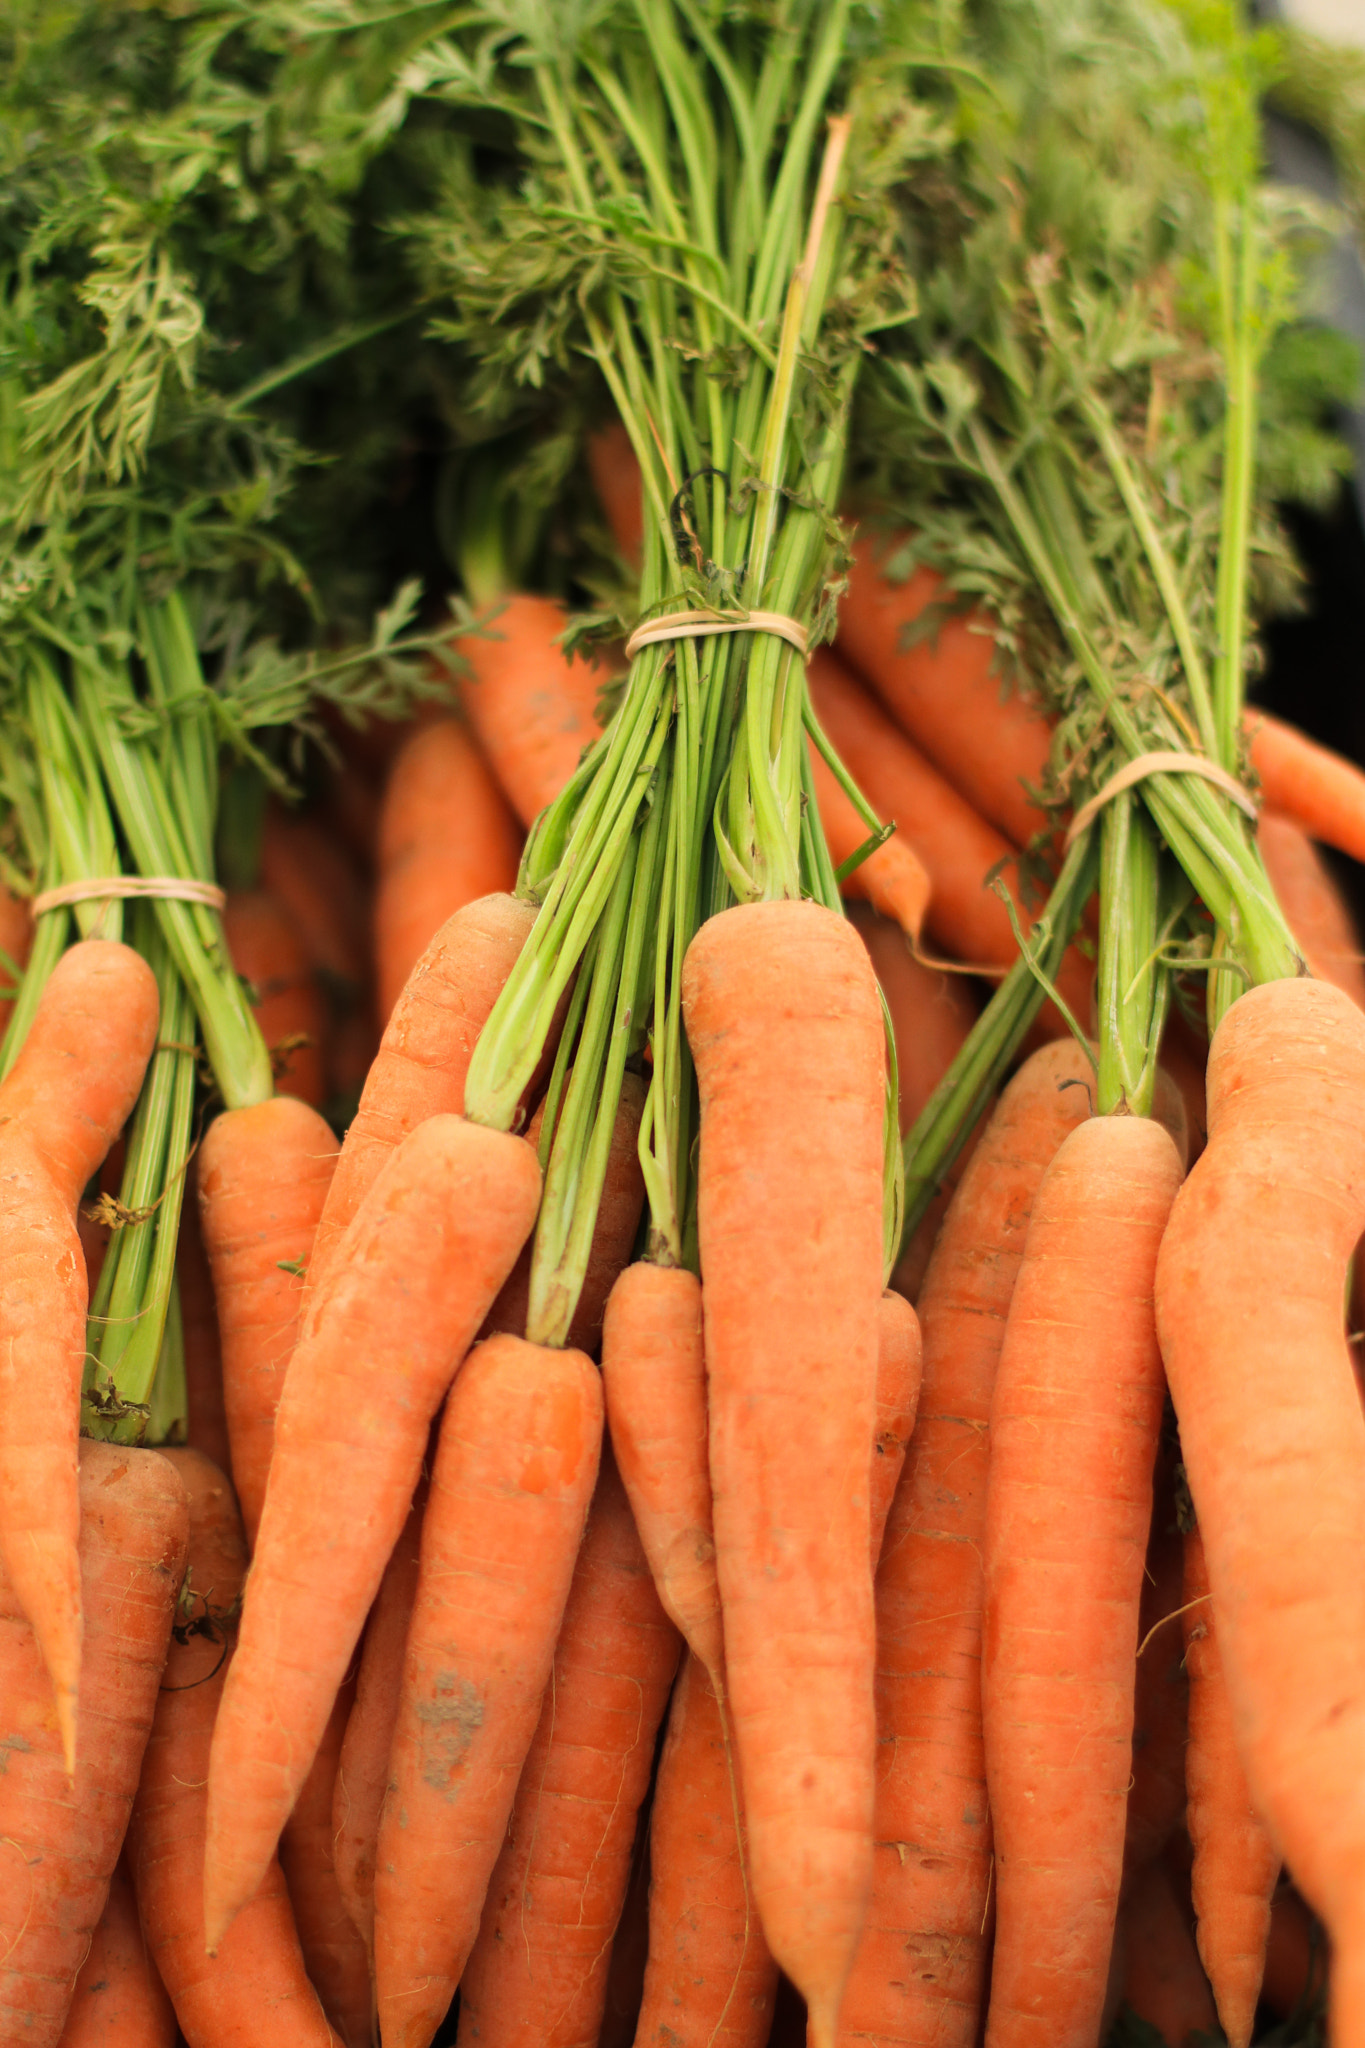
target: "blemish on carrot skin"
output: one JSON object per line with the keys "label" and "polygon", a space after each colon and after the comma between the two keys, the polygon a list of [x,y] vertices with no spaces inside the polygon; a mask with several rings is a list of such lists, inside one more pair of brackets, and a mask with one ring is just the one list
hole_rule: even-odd
{"label": "blemish on carrot skin", "polygon": [[415,1711],[421,1726],[422,1780],[451,1802],[459,1796],[461,1771],[469,1750],[484,1719],[484,1702],[475,1685],[455,1672],[438,1672],[431,1697],[417,1701]]}

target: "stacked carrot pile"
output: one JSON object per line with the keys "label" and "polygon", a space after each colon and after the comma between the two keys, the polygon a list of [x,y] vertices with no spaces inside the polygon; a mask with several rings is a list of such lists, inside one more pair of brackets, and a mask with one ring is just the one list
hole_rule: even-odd
{"label": "stacked carrot pile", "polygon": [[1261,185],[1255,111],[1276,51],[1223,0],[1175,16],[1142,0],[1002,0],[966,16],[832,4],[308,9],[195,0],[50,15],[26,0],[7,35],[13,173],[0,223],[4,572],[0,579],[0,1209],[0,2048],[96,2042],[482,2048],[1121,2048],[1365,2043],[1365,1443],[1350,1276],[1365,1226],[1365,968],[1320,843],[1365,860],[1365,774],[1244,702],[1258,624],[1296,588],[1278,502],[1327,493],[1344,464],[1327,416],[1351,366],[1300,321],[1319,223]]}

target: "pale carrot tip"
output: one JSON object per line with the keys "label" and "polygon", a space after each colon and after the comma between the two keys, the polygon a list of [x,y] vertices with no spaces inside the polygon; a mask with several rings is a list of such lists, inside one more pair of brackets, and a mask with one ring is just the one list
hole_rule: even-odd
{"label": "pale carrot tip", "polygon": [[60,1688],[56,1695],[56,1713],[65,1769],[68,1779],[74,1783],[76,1768],[77,1733],[78,1723],[78,1700],[75,1688]]}

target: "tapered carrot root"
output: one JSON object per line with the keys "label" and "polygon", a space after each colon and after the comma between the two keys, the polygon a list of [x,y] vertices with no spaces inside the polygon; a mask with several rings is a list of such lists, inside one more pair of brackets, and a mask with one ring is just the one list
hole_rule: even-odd
{"label": "tapered carrot root", "polygon": [[658,1601],[623,1487],[606,1454],[554,1655],[553,1672],[517,1793],[507,1837],[492,1875],[478,1937],[461,1984],[459,2041],[487,2048],[595,2048],[602,2022],[612,1941],[625,1899],[638,1814],[648,1786],[657,1735],[678,1661],[680,1640]]}
{"label": "tapered carrot root", "polygon": [[309,1768],[416,1487],[431,1420],[534,1220],[540,1190],[536,1155],[522,1140],[447,1116],[430,1118],[404,1141],[374,1184],[338,1250],[334,1278],[308,1311],[277,1411],[274,1453],[240,1636],[215,1732],[210,1778],[205,1921],[211,1945],[255,1891]]}
{"label": "tapered carrot root", "polygon": [[1334,1946],[1333,2027],[1342,2044],[1365,2038],[1365,1426],[1341,1320],[1345,1267],[1365,1222],[1365,1019],[1345,995],[1323,984],[1299,979],[1253,989],[1234,1003],[1215,1034],[1209,1061],[1209,1144],[1176,1203],[1158,1269],[1157,1309],[1161,1341],[1201,1534],[1237,1741],[1253,1800],[1274,1834],[1299,1887],[1327,1924]]}
{"label": "tapered carrot root", "polygon": [[355,1698],[348,1717],[337,1768],[332,1820],[336,1877],[347,1912],[372,1960],[374,1943],[374,1890],[379,1828],[400,1697],[408,1631],[416,1595],[421,1531],[426,1499],[426,1480],[419,1486],[402,1533],[386,1567],[380,1590],[368,1620],[356,1679]]}
{"label": "tapered carrot root", "polygon": [[323,2011],[347,2048],[369,2048],[372,2031],[372,1993],[368,1950],[348,1911],[335,1871],[333,1814],[339,1756],[354,1697],[354,1679],[348,1676],[340,1687],[312,1763],[281,1836],[279,1855],[303,1958]]}
{"label": "tapered carrot root", "polygon": [[1213,1999],[1170,1873],[1159,1861],[1142,1872],[1122,1907],[1121,1922],[1125,1961],[1123,1995],[1128,2006],[1172,2048],[1185,2048],[1191,2034],[1200,2031],[1212,2034],[1218,2022]]}
{"label": "tapered carrot root", "polygon": [[464,723],[445,717],[415,728],[395,758],[385,790],[379,830],[379,873],[375,917],[379,1016],[387,1020],[416,963],[448,917],[478,898],[515,887],[521,851],[522,830]]}
{"label": "tapered carrot root", "polygon": [[1271,1901],[1280,1872],[1280,1857],[1253,1805],[1235,1744],[1232,1710],[1225,1683],[1200,1534],[1195,1530],[1186,1535],[1182,1618],[1190,1692],[1188,1747],[1186,1751],[1187,1823],[1193,1850],[1191,1881],[1199,1953],[1213,1989],[1220,2021],[1231,2048],[1249,2048],[1264,1971]]}
{"label": "tapered carrot root", "polygon": [[534,923],[535,907],[499,894],[480,899],[453,915],[436,935],[414,969],[385,1026],[383,1038],[346,1137],[316,1236],[307,1280],[310,1295],[321,1288],[339,1240],[393,1149],[424,1120],[438,1114],[463,1114],[465,1081],[476,1041]]}
{"label": "tapered carrot root", "polygon": [[602,1364],[607,1413],[616,1461],[663,1607],[707,1671],[713,1690],[723,1694],[723,1650],[707,1448],[707,1417],[701,1283],[689,1270],[640,1263],[628,1267],[618,1280],[607,1303]]}
{"label": "tapered carrot root", "polygon": [[213,1726],[236,1626],[235,1611],[247,1565],[247,1550],[238,1510],[225,1476],[194,1450],[163,1452],[184,1484],[189,1504],[188,1597],[182,1600],[143,1763],[128,1838],[128,1859],[149,1949],[189,2048],[271,2048],[286,2038],[293,2048],[337,2048],[307,1975],[282,1872],[273,1860],[259,1890],[235,1921],[216,1959],[205,1953],[201,1896],[208,1760]]}
{"label": "tapered carrot root", "polygon": [[318,1224],[337,1163],[338,1143],[322,1116],[285,1096],[218,1116],[204,1136],[198,1162],[202,1229],[217,1301],[227,1428],[233,1476],[249,1546],[254,1547],[272,1454],[275,1418],[286,1369],[297,1339],[307,1272]]}
{"label": "tapered carrot root", "polygon": [[996,1932],[987,2036],[988,2048],[1093,2048],[1103,2011],[1122,1871],[1133,1720],[1133,1676],[1143,1564],[1152,1512],[1152,1480],[1164,1393],[1152,1302],[1158,1248],[1183,1169],[1170,1136],[1153,1120],[1124,1115],[1086,1121],[1063,1142],[1040,1185],[1010,1309],[991,1409],[991,1460],[984,1548],[983,1728],[996,1857]]}
{"label": "tapered carrot root", "polygon": [[875,1393],[875,1418],[870,1499],[870,1557],[874,1574],[879,1560],[888,1516],[898,1487],[914,1425],[921,1379],[922,1345],[920,1326],[914,1308],[900,1295],[890,1290],[883,1293],[878,1308],[878,1356]]}
{"label": "tapered carrot root", "polygon": [[[932,880],[922,857],[898,832],[864,858],[843,884],[844,893],[865,898],[880,915],[897,925],[912,943],[918,943],[931,904]],[[839,868],[863,847],[870,836],[866,822],[818,751],[811,745],[811,767],[821,823],[833,863]]]}
{"label": "tapered carrot root", "polygon": [[553,1350],[502,1334],[477,1347],[466,1363],[447,1403],[423,1523],[421,1560],[379,1838],[375,1885],[375,1951],[378,2012],[385,2048],[425,2048],[439,2026],[476,1938],[485,1897],[539,1715],[598,1467],[602,1425],[601,1383],[589,1360],[577,1350]]}
{"label": "tapered carrot root", "polygon": [[114,1872],[103,1912],[91,1938],[89,1952],[79,1972],[59,2048],[173,2048],[178,2034],[173,2006],[149,1956],[130,1882],[121,1861]]}
{"label": "tapered carrot root", "polygon": [[323,1050],[328,1030],[328,1017],[302,934],[291,912],[267,890],[230,891],[224,913],[224,932],[234,969],[247,985],[256,1018],[272,1058],[278,1091],[320,1108],[327,1094]]}
{"label": "tapered carrot root", "polygon": [[1365,858],[1365,776],[1357,765],[1313,741],[1292,726],[1255,707],[1246,714],[1245,723],[1252,767],[1260,781],[1266,808],[1294,820],[1311,837],[1336,847],[1359,861]]}
{"label": "tapered carrot root", "polygon": [[1004,1328],[1036,1192],[1046,1166],[1069,1131],[1088,1115],[1091,1069],[1079,1047],[1059,1043],[1034,1054],[1006,1089],[969,1162],[940,1234],[918,1302],[923,1339],[923,1375],[914,1435],[888,1524],[877,1581],[879,1734],[873,1899],[845,2002],[840,2044],[935,2044],[935,2048],[975,2048],[985,1976],[991,1856],[980,1712],[982,1586],[980,1548],[984,1528],[991,1400]]}
{"label": "tapered carrot root", "polygon": [[35,1637],[6,1578],[0,1575],[0,1696],[4,1710],[0,1808],[0,2042],[7,2048],[55,2048],[80,1968],[102,1911],[125,1832],[152,1719],[186,1553],[187,1511],[184,1490],[168,1462],[152,1453],[87,1442],[80,1452],[80,1561],[84,1615],[84,1652],[74,1781],[67,1776],[48,1680]]}
{"label": "tapered carrot root", "polygon": [[709,920],[694,939],[683,970],[684,1015],[700,1086],[699,1218],[717,1566],[723,1606],[728,1692],[749,1820],[753,1889],[771,1950],[808,1997],[815,2048],[827,2048],[857,1943],[870,1884],[874,1730],[869,1485],[881,1272],[882,1136],[885,1066],[880,1004],[866,952],[843,920],[810,903],[744,905]]}
{"label": "tapered carrot root", "polygon": [[117,1136],[136,1098],[158,1025],[158,998],[154,975],[137,953],[116,942],[87,940],[67,950],[47,984],[23,1050],[0,1089],[0,1234],[6,1247],[0,1317],[0,1563],[21,1609],[31,1620],[52,1682],[68,1768],[72,1765],[81,1656],[78,1445],[81,1376],[86,1352],[87,1283],[75,1216],[81,1193]]}
{"label": "tapered carrot root", "polygon": [[459,651],[470,667],[460,684],[461,703],[502,788],[523,825],[528,827],[571,778],[583,753],[600,735],[594,708],[604,677],[592,663],[569,660],[557,643],[568,622],[564,610],[550,598],[520,593],[508,596],[490,622],[488,633],[459,642]]}

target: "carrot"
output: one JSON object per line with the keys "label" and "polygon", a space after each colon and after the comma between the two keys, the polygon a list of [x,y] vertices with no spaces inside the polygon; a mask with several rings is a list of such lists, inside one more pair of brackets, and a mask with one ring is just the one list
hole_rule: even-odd
{"label": "carrot", "polygon": [[643,502],[639,465],[623,421],[615,419],[588,437],[585,450],[589,473],[617,546],[629,565],[638,565],[643,545]]}
{"label": "carrot", "polygon": [[1365,2039],[1365,1549],[1365,1425],[1342,1324],[1345,1269],[1365,1221],[1365,1018],[1341,991],[1305,979],[1256,987],[1234,1002],[1214,1036],[1208,1065],[1209,1142],[1174,1210],[1157,1273],[1157,1319],[1191,1492],[1201,1531],[1237,1746],[1252,1795],[1305,1896],[1327,1924],[1336,1958],[1332,1994],[1334,2039]]}
{"label": "carrot", "polygon": [[1189,1740],[1186,1752],[1187,1822],[1193,1853],[1191,1881],[1198,1947],[1230,2048],[1249,2048],[1263,1976],[1272,1898],[1280,1873],[1280,1857],[1252,1803],[1235,1745],[1231,1709],[1222,1667],[1201,1536],[1196,1528],[1185,1536],[1182,1623],[1189,1680]]}
{"label": "carrot", "polygon": [[995,647],[989,624],[980,613],[947,612],[931,631],[924,631],[932,609],[950,598],[945,584],[933,571],[919,567],[905,582],[890,582],[882,572],[888,550],[873,536],[856,540],[847,593],[840,607],[838,652],[870,685],[904,731],[979,814],[1021,848],[1048,825],[1047,817],[1026,793],[1043,779],[1051,747],[1051,725],[1029,698],[1007,688],[994,667]]}
{"label": "carrot", "polygon": [[333,1813],[340,1752],[355,1693],[355,1678],[349,1673],[341,1683],[309,1769],[280,1837],[279,1856],[304,1962],[326,2017],[348,2048],[369,2048],[372,2032],[372,1992],[368,1949],[347,1908],[335,1869]]}
{"label": "carrot", "polygon": [[473,1351],[447,1401],[423,1524],[421,1560],[379,1836],[374,1893],[377,2006],[385,2048],[425,2048],[442,2020],[478,1934],[481,1911],[537,1722],[598,1469],[602,1422],[601,1383],[587,1356],[499,1334]]}
{"label": "carrot", "polygon": [[1136,1674],[1131,1786],[1128,1794],[1125,1845],[1125,1884],[1162,1853],[1183,1818],[1186,1800],[1185,1769],[1189,1693],[1179,1612],[1183,1597],[1183,1543],[1175,1518],[1175,1506],[1164,1456],[1158,1461],[1158,1483],[1139,1611],[1139,1654]]}
{"label": "carrot", "polygon": [[[918,943],[931,900],[932,882],[926,865],[907,839],[898,832],[862,860],[843,885],[844,893],[865,897],[879,913],[899,927],[914,944]],[[863,846],[869,837],[868,825],[813,744],[810,750],[812,773],[821,823],[833,863],[839,867]]]}
{"label": "carrot", "polygon": [[[569,1346],[595,1355],[602,1341],[604,1311],[612,1288],[627,1263],[636,1240],[645,1193],[637,1142],[646,1094],[645,1082],[636,1074],[626,1073],[610,1142],[606,1172],[582,1290],[566,1337]],[[524,1247],[485,1324],[483,1336],[502,1332],[522,1336],[526,1333],[531,1269],[531,1246]],[[536,1146],[540,1140],[543,1103],[527,1128],[527,1141]]]}
{"label": "carrot", "polygon": [[309,1306],[277,1410],[274,1451],[237,1655],[229,1673],[214,1739],[209,1788],[205,1921],[211,1947],[256,1889],[322,1739],[332,1705],[412,1500],[434,1412],[534,1220],[540,1185],[535,1155],[522,1140],[445,1115],[421,1124],[394,1153],[339,1245],[333,1282]]}
{"label": "carrot", "polygon": [[848,915],[868,951],[890,1013],[897,1054],[899,1094],[899,1128],[903,1134],[911,1127],[966,1039],[980,1012],[974,984],[967,976],[949,973],[916,959],[895,926],[865,906],[850,905]]}
{"label": "carrot", "polygon": [[1143,1870],[1125,1900],[1121,1915],[1121,1934],[1124,1950],[1123,2000],[1171,2048],[1185,2048],[1190,2034],[1200,2030],[1212,2035],[1217,2025],[1214,2001],[1169,1870],[1159,1860]]}
{"label": "carrot", "polygon": [[27,964],[33,936],[33,923],[27,902],[0,883],[0,1041],[8,1027],[14,994],[18,985],[11,968],[22,970]]}
{"label": "carrot", "polygon": [[187,1401],[186,1442],[226,1473],[230,1468],[230,1451],[226,1415],[219,1326],[213,1284],[199,1223],[197,1189],[199,1159],[190,1159],[176,1258],[185,1365]]}
{"label": "carrot", "polygon": [[366,1627],[351,1710],[346,1724],[337,1767],[332,1820],[335,1874],[347,1912],[374,1964],[374,1889],[378,1836],[394,1729],[398,1714],[407,1637],[417,1589],[419,1552],[426,1495],[425,1478],[419,1485],[402,1532],[390,1558]]}
{"label": "carrot", "polygon": [[197,1163],[202,1230],[214,1285],[221,1342],[225,1413],[232,1472],[250,1548],[254,1548],[272,1455],[275,1416],[286,1369],[297,1338],[306,1272],[318,1223],[336,1165],[338,1144],[321,1116],[289,1097],[274,1097],[272,1101],[219,1115],[206,1132]]}
{"label": "carrot", "polygon": [[267,805],[261,835],[260,883],[291,915],[317,972],[355,995],[364,989],[370,977],[370,909],[366,888],[354,861],[314,818],[289,811],[273,800]]}
{"label": "carrot", "polygon": [[594,663],[569,660],[557,643],[568,622],[562,606],[544,597],[519,593],[508,596],[490,619],[486,635],[468,636],[457,644],[470,669],[460,682],[461,703],[500,785],[524,827],[529,826],[570,780],[585,750],[600,737],[595,705],[605,677]]}
{"label": "carrot", "polygon": [[684,1016],[701,1092],[698,1219],[704,1297],[715,1537],[734,1734],[748,1811],[754,1895],[770,1947],[809,2001],[813,2048],[829,2044],[862,1922],[871,1875],[874,1718],[868,1490],[881,1273],[884,1042],[875,981],[864,947],[842,919],[809,902],[746,904],[709,919],[694,939],[683,967]]}
{"label": "carrot", "polygon": [[449,716],[418,727],[407,739],[394,761],[385,790],[379,828],[378,883],[375,906],[378,1012],[386,1021],[415,964],[441,926],[458,910],[486,894],[513,889],[517,880],[523,833],[464,722]]}
{"label": "carrot", "polygon": [[1328,866],[1306,832],[1291,820],[1265,812],[1258,823],[1257,840],[1275,895],[1312,974],[1342,989],[1360,1007],[1365,1009],[1365,974],[1360,941],[1349,909]]}
{"label": "carrot", "polygon": [[658,1731],[678,1662],[680,1640],[658,1602],[622,1484],[607,1451],[572,1583],[544,1703],[516,1793],[507,1839],[492,1874],[478,1936],[461,1982],[459,2041],[489,2048],[594,2048],[601,2027],[611,1946],[624,1902],[639,1809],[647,1792]]}
{"label": "carrot", "polygon": [[72,1764],[81,1651],[78,1442],[81,1376],[86,1353],[87,1276],[75,1219],[80,1196],[132,1109],[155,1037],[159,1010],[155,977],[138,954],[115,941],[85,940],[67,950],[44,989],[28,1038],[0,1090],[0,1241],[6,1245],[0,1315],[0,1562],[21,1609],[31,1619],[56,1695],[56,1707],[68,1768]]}
{"label": "carrot", "polygon": [[237,1506],[225,1475],[197,1450],[163,1452],[186,1489],[189,1518],[188,1571],[133,1807],[126,1852],[148,1946],[189,2048],[268,2048],[285,2033],[296,2048],[336,2048],[306,1971],[281,1871],[273,1860],[259,1891],[236,1920],[216,1959],[205,1955],[201,1898],[206,1778],[212,1730],[236,1628],[236,1612],[247,1563],[247,1547]]}
{"label": "carrot", "polygon": [[1260,709],[1252,708],[1245,713],[1244,726],[1252,767],[1259,781],[1266,809],[1294,821],[1310,836],[1360,860],[1365,859],[1365,773],[1353,762],[1318,744],[1289,724]]}
{"label": "carrot", "polygon": [[225,936],[234,968],[244,982],[275,1070],[276,1090],[320,1108],[326,1096],[323,1049],[328,1027],[327,1014],[297,922],[289,910],[267,890],[229,891],[223,918]]}
{"label": "carrot", "polygon": [[1164,1393],[1152,1306],[1156,1253],[1183,1169],[1175,1144],[1154,1119],[1117,1114],[1091,1120],[1067,1136],[1042,1178],[1010,1307],[991,1409],[991,1457],[984,1545],[983,1730],[995,1843],[997,1928],[986,2039],[992,2048],[1028,2043],[1092,2048],[1103,2010],[1121,1877],[1133,1724],[1133,1682],[1143,1561],[1152,1514],[1152,1482]]}
{"label": "carrot", "polygon": [[876,1798],[874,1887],[868,1923],[848,1989],[840,2042],[910,2043],[933,2039],[945,2048],[974,2048],[984,1981],[991,1860],[979,1694],[982,1591],[980,1547],[984,1523],[991,1400],[1004,1326],[1036,1191],[1048,1162],[1068,1132],[1089,1113],[1090,1067],[1080,1049],[1068,1041],[1035,1052],[1005,1090],[962,1177],[935,1247],[918,1305],[923,1338],[923,1375],[915,1430],[887,1529],[877,1581],[879,1763]]}
{"label": "carrot", "polygon": [[536,918],[534,906],[497,894],[472,903],[447,920],[417,964],[386,1025],[379,1050],[346,1137],[317,1230],[308,1275],[310,1292],[321,1288],[332,1253],[394,1147],[428,1117],[463,1111],[465,1080],[476,1040]]}
{"label": "carrot", "polygon": [[133,1893],[122,1861],[115,1868],[104,1908],[78,1975],[59,2048],[174,2048],[177,2032],[175,2012],[148,1953]]}
{"label": "carrot", "polygon": [[1321,1999],[1326,1978],[1326,1948],[1321,1929],[1297,1893],[1287,1883],[1280,1886],[1272,1902],[1270,1933],[1267,1949],[1263,1991],[1264,2000],[1272,2012],[1282,2019],[1313,2008]]}
{"label": "carrot", "polygon": [[169,1464],[155,1454],[87,1441],[80,1447],[80,1568],[85,1630],[74,1778],[69,1776],[39,1645],[7,1576],[0,1574],[0,1698],[4,1701],[0,1780],[0,2042],[48,2048],[58,2041],[79,1971],[104,1905],[125,1832],[154,1709],[186,1553],[187,1509],[183,1487]]}
{"label": "carrot", "polygon": [[921,1376],[922,1352],[921,1331],[914,1308],[898,1294],[888,1289],[882,1296],[878,1310],[878,1354],[870,1506],[870,1559],[874,1573],[880,1556],[887,1521],[900,1479],[914,1426]]}

